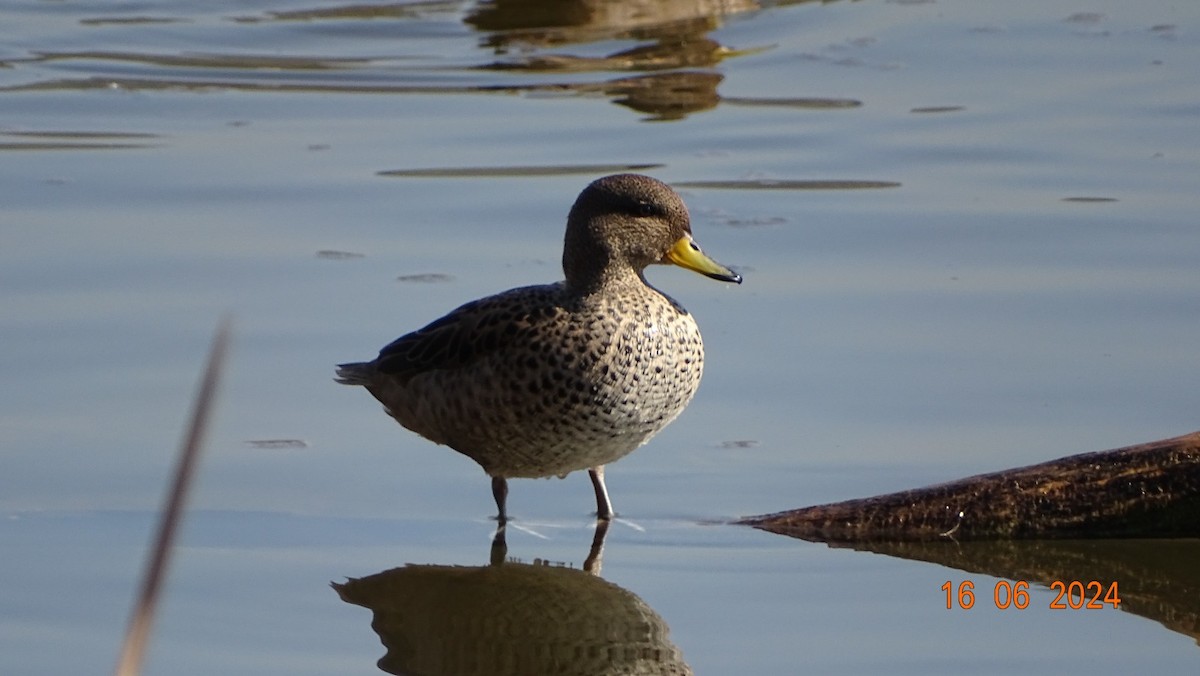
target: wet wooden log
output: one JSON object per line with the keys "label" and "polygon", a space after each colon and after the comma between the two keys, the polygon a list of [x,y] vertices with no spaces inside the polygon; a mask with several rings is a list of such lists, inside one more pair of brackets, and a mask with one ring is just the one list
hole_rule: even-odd
{"label": "wet wooden log", "polygon": [[920,489],[745,518],[738,522],[776,533],[818,542],[923,541],[942,539],[977,540],[1080,538],[1200,537],[1200,431],[1185,436],[1103,452],[1080,454],[1035,465],[985,474]]}

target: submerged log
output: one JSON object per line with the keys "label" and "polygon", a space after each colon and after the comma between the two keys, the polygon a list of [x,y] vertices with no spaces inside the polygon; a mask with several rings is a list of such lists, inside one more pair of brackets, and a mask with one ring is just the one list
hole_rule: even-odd
{"label": "submerged log", "polygon": [[917,541],[944,539],[975,540],[1082,538],[1200,537],[1200,431],[1185,436],[1108,451],[1075,455],[1040,464],[985,474],[914,490],[745,518],[738,523],[785,535],[818,542]]}

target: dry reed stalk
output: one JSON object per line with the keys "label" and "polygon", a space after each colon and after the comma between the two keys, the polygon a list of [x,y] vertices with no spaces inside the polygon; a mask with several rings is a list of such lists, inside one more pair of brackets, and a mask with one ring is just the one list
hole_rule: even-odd
{"label": "dry reed stalk", "polygon": [[206,367],[193,402],[192,415],[180,448],[171,485],[165,497],[158,528],[141,582],[139,594],[134,606],[115,671],[116,676],[138,676],[146,650],[150,630],[169,563],[176,535],[208,425],[227,351],[232,320],[226,317],[221,320],[213,339]]}

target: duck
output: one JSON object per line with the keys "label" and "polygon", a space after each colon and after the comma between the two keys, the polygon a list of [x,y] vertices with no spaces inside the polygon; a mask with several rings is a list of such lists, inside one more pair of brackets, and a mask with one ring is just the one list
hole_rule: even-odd
{"label": "duck", "polygon": [[741,275],[707,256],[693,238],[689,213],[681,197],[664,182],[641,174],[616,174],[593,181],[579,194],[568,214],[562,254],[563,281],[519,287],[472,301],[383,347],[372,361],[338,364],[336,382],[365,388],[400,425],[432,442],[446,446],[476,461],[490,478],[500,524],[507,522],[508,479],[564,476],[586,468],[594,491],[597,519],[608,521],[615,515],[605,481],[605,467],[641,447],[680,415],[696,394],[703,373],[704,349],[698,323],[678,301],[648,283],[643,272],[653,264],[675,265],[719,281],[741,284]]}

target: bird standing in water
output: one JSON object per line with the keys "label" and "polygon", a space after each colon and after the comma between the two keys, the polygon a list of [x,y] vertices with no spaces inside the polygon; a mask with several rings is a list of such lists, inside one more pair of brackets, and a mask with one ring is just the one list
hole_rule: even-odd
{"label": "bird standing in water", "polygon": [[604,481],[604,467],[641,446],[678,416],[695,395],[702,375],[704,352],[699,327],[680,304],[647,283],[642,272],[651,264],[674,264],[718,280],[741,283],[741,276],[707,257],[693,240],[688,213],[680,197],[664,183],[643,175],[619,174],[594,181],[579,195],[568,216],[563,255],[564,282],[517,288],[470,302],[384,347],[374,361],[339,365],[337,382],[365,387],[401,425],[436,443],[446,445],[475,460],[491,478],[500,523],[507,521],[507,479],[558,476],[588,468],[601,520],[614,515]]}

